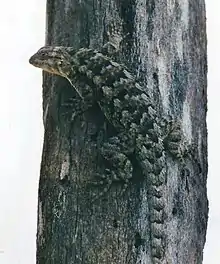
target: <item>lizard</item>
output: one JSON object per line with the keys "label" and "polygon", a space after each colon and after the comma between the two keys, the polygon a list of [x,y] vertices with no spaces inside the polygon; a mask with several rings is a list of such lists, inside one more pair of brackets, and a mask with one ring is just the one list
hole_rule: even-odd
{"label": "lizard", "polygon": [[111,123],[117,132],[117,134],[111,138],[100,147],[100,153],[107,162],[111,164],[110,168],[106,169],[105,174],[99,181],[106,183],[105,192],[109,189],[114,181],[121,180],[127,185],[134,176],[132,157],[134,157],[143,174],[147,181],[148,187],[149,214],[150,228],[150,237],[152,261],[155,264],[161,264],[164,257],[165,239],[163,227],[165,202],[163,193],[166,182],[166,173],[167,169],[166,160],[166,153],[168,152],[176,157],[180,158],[181,134],[180,127],[174,122],[160,116],[155,109],[153,101],[147,92],[127,69],[124,65],[120,64],[101,52],[88,48],[81,48],[77,50],[71,47],[59,46],[44,46],[35,53],[29,60],[30,64],[47,72],[66,78],[77,92],[83,102],[89,106],[94,102],[98,103],[107,120]]}

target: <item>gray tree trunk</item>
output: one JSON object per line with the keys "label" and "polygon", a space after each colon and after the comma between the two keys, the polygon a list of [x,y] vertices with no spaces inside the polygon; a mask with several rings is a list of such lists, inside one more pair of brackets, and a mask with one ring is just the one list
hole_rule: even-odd
{"label": "gray tree trunk", "polygon": [[145,180],[137,180],[130,184],[127,191],[122,195],[119,194],[122,187],[120,183],[116,184],[105,194],[96,201],[92,201],[92,195],[101,192],[104,187],[90,185],[91,172],[95,172],[101,161],[92,143],[100,141],[109,134],[111,129],[100,111],[95,107],[78,118],[75,122],[71,122],[71,106],[65,105],[75,92],[68,82],[60,77],[44,74],[43,88],[45,131],[39,188],[37,245],[37,264],[71,264],[109,264],[158,263],[169,264],[202,263],[202,256],[206,233],[208,213],[208,205],[206,189],[207,171],[207,139],[206,120],[207,94],[206,20],[204,0],[175,0],[168,1],[156,0],[47,0],[47,21],[46,44],[51,45],[72,46],[76,48],[85,47],[100,49],[106,41],[106,27],[113,21],[122,23],[123,38],[117,60],[124,63],[143,85],[154,100],[159,113],[165,116],[170,115],[181,121],[184,137],[196,145],[195,159],[187,161],[188,170],[182,170],[177,161],[167,156],[168,171],[163,193],[166,201],[164,212],[163,230],[165,236],[164,255],[156,260],[152,254],[152,229],[150,229],[150,214],[148,205],[147,186]]}

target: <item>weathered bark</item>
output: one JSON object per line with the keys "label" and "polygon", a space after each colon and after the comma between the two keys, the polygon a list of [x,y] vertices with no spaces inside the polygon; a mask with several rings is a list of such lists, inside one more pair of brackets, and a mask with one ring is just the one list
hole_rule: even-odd
{"label": "weathered bark", "polygon": [[[187,162],[188,172],[184,174],[176,160],[168,158],[168,174],[164,193],[166,200],[164,227],[166,238],[165,255],[161,263],[198,263],[202,263],[202,254],[206,236],[208,206],[206,190],[207,166],[206,93],[207,82],[205,9],[204,0],[149,1],[139,0],[71,0],[65,1],[47,0],[47,44],[100,49],[105,42],[105,26],[113,20],[122,21],[124,38],[117,60],[127,65],[153,97],[158,111],[164,115],[168,114],[182,121],[184,135],[189,142],[193,142],[197,147],[195,153],[196,159]],[[93,173],[100,164],[99,156],[93,142],[99,142],[109,135],[111,129],[100,111],[95,107],[77,119],[74,123],[70,121],[71,107],[63,107],[64,103],[75,93],[69,83],[62,78],[44,74],[43,90],[45,126],[45,135],[39,189],[37,247],[37,264],[62,263],[86,264],[133,263],[152,263],[151,258],[148,199],[146,195],[146,182],[138,179],[131,184],[124,195],[118,195],[122,187],[119,183],[111,188],[104,197],[93,203],[91,199],[93,193],[100,193],[101,186],[93,187],[89,183]]]}

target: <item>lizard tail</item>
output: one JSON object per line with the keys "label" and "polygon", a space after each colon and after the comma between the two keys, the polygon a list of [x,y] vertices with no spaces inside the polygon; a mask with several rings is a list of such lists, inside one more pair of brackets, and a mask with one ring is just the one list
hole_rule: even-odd
{"label": "lizard tail", "polygon": [[152,141],[148,138],[141,150],[140,153],[142,169],[147,180],[147,185],[149,214],[150,232],[150,240],[152,260],[154,264],[161,264],[164,257],[165,247],[164,224],[165,205],[164,196],[164,187],[166,183],[166,176],[167,172],[165,154],[161,146],[161,142],[158,141],[157,143]]}

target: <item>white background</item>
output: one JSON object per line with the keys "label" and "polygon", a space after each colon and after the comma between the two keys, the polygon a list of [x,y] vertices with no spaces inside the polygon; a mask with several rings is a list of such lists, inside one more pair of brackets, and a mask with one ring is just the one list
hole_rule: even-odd
{"label": "white background", "polygon": [[[0,73],[1,95],[0,108],[0,209],[1,214],[0,221],[0,264],[35,264],[35,252],[37,208],[37,195],[41,156],[43,141],[41,71],[33,68],[28,63],[29,57],[40,47],[44,45],[45,27],[45,12],[46,0],[13,0],[9,1],[1,1],[0,6]],[[220,206],[218,201],[220,194],[218,175],[219,171],[219,151],[220,119],[218,115],[220,108],[220,72],[219,68],[220,54],[220,0],[207,0],[208,57],[209,66],[208,83],[208,118],[209,140],[209,162],[208,191],[210,212],[207,239],[204,254],[204,264],[220,264]]]}

